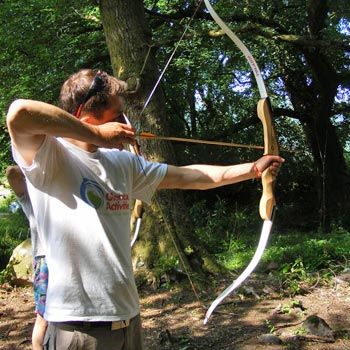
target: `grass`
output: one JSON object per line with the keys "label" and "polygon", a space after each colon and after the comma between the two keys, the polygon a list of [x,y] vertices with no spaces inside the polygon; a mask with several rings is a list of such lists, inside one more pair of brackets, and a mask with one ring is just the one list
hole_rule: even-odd
{"label": "grass", "polygon": [[[324,282],[338,272],[349,266],[350,237],[350,233],[342,229],[338,229],[329,234],[321,234],[317,232],[301,233],[295,232],[272,235],[257,270],[266,270],[267,266],[272,262],[278,266],[277,274],[281,280],[283,286],[289,290],[289,294],[294,295],[301,293],[305,284],[311,285],[317,280],[321,278]],[[251,259],[257,246],[259,237],[255,236],[249,236],[236,241],[230,245],[229,249],[216,255],[223,266],[230,270],[241,271],[245,268]]]}

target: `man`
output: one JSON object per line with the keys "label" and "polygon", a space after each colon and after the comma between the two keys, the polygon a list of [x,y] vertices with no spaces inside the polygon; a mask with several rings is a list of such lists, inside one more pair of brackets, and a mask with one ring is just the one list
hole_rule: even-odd
{"label": "man", "polygon": [[44,234],[44,243],[47,248],[47,259],[50,276],[45,315],[49,323],[45,338],[46,346],[51,349],[143,350],[137,290],[133,276],[130,243],[130,199],[137,198],[148,203],[156,189],[208,189],[254,178],[268,167],[275,176],[283,159],[276,156],[265,156],[255,162],[230,166],[193,165],[181,167],[149,162],[128,152],[115,150],[125,144],[135,144],[135,130],[128,125],[115,122],[123,112],[122,96],[126,90],[125,84],[101,71],[95,72],[85,69],[71,76],[62,86],[60,97],[62,109],[42,102],[29,100],[16,100],[10,107],[7,119],[15,159],[25,174],[35,216]]}
{"label": "man", "polygon": [[28,194],[25,178],[22,172],[18,166],[8,166],[6,170],[6,175],[9,183],[17,198],[21,204],[24,212],[29,222],[31,233],[31,239],[32,253],[34,261],[33,265],[34,273],[33,280],[35,308],[37,315],[32,334],[32,340],[33,350],[44,350],[42,345],[47,325],[47,323],[43,317],[45,309],[46,295],[48,279],[48,271],[46,262],[44,249],[41,243],[38,228],[34,217],[31,203]]}

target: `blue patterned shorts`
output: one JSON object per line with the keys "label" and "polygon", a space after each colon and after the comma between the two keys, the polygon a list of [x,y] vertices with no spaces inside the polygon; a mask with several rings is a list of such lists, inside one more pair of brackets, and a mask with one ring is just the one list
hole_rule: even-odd
{"label": "blue patterned shorts", "polygon": [[33,268],[34,270],[34,278],[33,282],[34,290],[35,310],[39,315],[43,317],[45,311],[46,297],[47,290],[48,284],[48,269],[46,260],[45,256],[38,256],[34,258]]}

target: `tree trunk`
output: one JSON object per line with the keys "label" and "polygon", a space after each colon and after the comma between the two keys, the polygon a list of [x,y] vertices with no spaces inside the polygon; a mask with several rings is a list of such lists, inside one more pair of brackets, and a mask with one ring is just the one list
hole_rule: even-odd
{"label": "tree trunk", "polygon": [[343,153],[343,150],[337,135],[335,126],[331,122],[331,118],[334,114],[332,109],[337,91],[337,87],[335,74],[323,55],[319,51],[304,53],[313,71],[312,84],[308,84],[305,78],[302,74],[302,70],[298,70],[298,64],[294,61],[289,68],[285,69],[286,76],[285,85],[291,99],[295,113],[303,126],[312,152],[315,163],[316,184],[318,195],[317,202],[314,208],[318,210],[320,228],[324,231],[329,231],[332,223],[345,223],[347,215],[346,210],[347,206],[346,199],[346,194],[348,190],[346,183],[346,164]]}
{"label": "tree trunk", "polygon": [[[345,225],[348,220],[348,205],[346,195],[349,191],[346,177],[347,171],[344,153],[335,128],[331,121],[334,114],[333,107],[339,84],[339,79],[334,65],[319,47],[311,45],[296,47],[293,54],[291,49],[283,64],[282,70],[284,73],[286,89],[290,96],[294,111],[304,128],[315,162],[316,182],[318,197],[314,208],[318,210],[320,228],[324,231],[330,231],[332,223]],[[311,0],[308,4],[308,26],[310,33],[310,42],[315,41],[323,37],[322,33],[327,28],[328,12],[328,3],[322,0]],[[309,71],[304,70],[305,62]]]}
{"label": "tree trunk", "polygon": [[345,178],[346,168],[341,146],[335,131],[335,127],[330,123],[329,118],[320,118],[319,114],[317,117],[305,123],[305,128],[311,147],[317,169],[317,173],[318,203],[320,228],[324,231],[329,231],[331,227],[331,223],[340,223],[346,214],[344,210],[346,204],[345,199],[346,187],[344,182]]}
{"label": "tree trunk", "polygon": [[[164,98],[162,90],[159,85],[145,111],[141,114],[142,109],[159,76],[151,40],[151,34],[145,19],[143,3],[141,0],[100,0],[100,8],[103,25],[114,73],[120,79],[127,80],[136,77],[141,82],[137,93],[126,99],[126,112],[129,118],[138,131],[146,131],[160,135],[167,135]],[[147,207],[142,221],[140,237],[133,250],[135,264],[141,261],[148,268],[159,268],[163,271],[167,267],[176,267],[176,261],[185,264],[180,269],[194,270],[204,277],[204,271],[217,271],[217,265],[205,250],[199,245],[189,221],[181,191],[160,191],[155,195],[151,205]],[[153,141],[141,141],[141,150],[146,159],[154,161],[175,164],[175,157],[173,149],[170,143]]]}

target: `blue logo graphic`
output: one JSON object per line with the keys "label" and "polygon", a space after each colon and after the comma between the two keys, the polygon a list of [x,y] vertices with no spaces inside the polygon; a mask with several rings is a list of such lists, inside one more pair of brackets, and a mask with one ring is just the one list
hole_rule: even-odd
{"label": "blue logo graphic", "polygon": [[85,177],[81,185],[80,190],[81,198],[88,204],[92,207],[96,209],[97,209],[101,208],[104,204],[104,193],[98,183],[93,180],[87,179]]}

